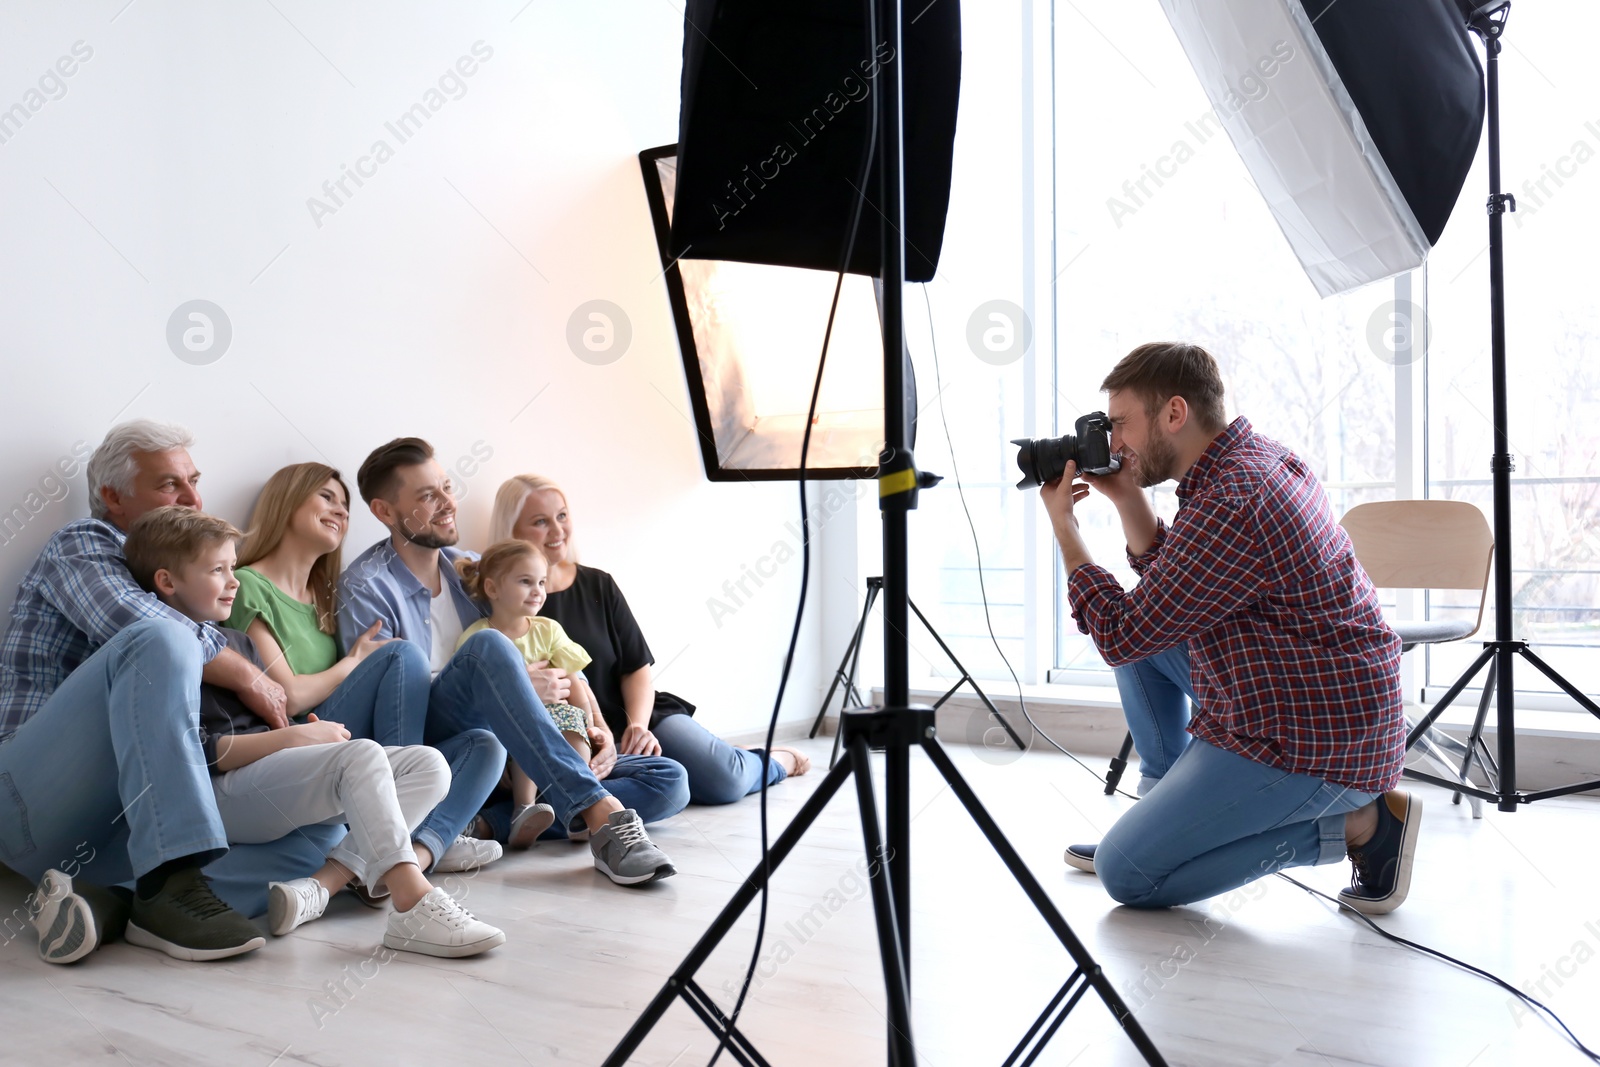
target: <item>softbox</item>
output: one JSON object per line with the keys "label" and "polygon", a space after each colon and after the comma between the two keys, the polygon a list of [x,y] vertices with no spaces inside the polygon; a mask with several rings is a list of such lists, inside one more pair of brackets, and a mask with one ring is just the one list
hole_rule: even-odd
{"label": "softbox", "polygon": [[1223,0],[1162,0],[1163,8],[1216,113],[1312,283],[1324,297],[1418,268],[1441,233],[1472,165],[1484,119],[1482,69],[1455,0]]}
{"label": "softbox", "polygon": [[957,0],[941,0],[904,25],[901,55],[885,43],[873,53],[862,0],[689,0],[686,10],[676,202],[671,235],[671,255],[838,271],[846,245],[848,227],[859,196],[866,197],[848,271],[878,275],[881,184],[876,166],[861,188],[875,88],[884,72],[898,63],[902,79],[906,280],[929,281],[936,272],[948,207],[960,72],[960,11]]}

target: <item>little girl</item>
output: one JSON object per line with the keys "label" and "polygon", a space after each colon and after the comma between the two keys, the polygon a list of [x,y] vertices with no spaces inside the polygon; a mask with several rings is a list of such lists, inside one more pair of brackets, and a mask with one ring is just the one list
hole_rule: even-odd
{"label": "little girl", "polygon": [[[556,620],[536,616],[546,599],[547,559],[540,547],[522,540],[504,540],[491,545],[478,560],[462,559],[455,564],[468,595],[491,608],[491,615],[472,624],[462,633],[457,647],[489,626],[509,637],[530,664],[544,661],[571,674],[571,703],[552,702],[545,705],[565,738],[586,762],[593,754],[588,732],[600,715],[592,693],[584,679],[576,674],[592,661],[587,651],[571,640]],[[537,786],[512,760],[507,761],[514,806],[508,844],[513,849],[527,849],[555,819],[552,806],[536,802]]]}

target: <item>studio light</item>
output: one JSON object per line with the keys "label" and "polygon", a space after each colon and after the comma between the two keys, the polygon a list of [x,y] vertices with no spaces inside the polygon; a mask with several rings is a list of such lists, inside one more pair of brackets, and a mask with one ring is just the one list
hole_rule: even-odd
{"label": "studio light", "polygon": [[[672,256],[670,238],[677,187],[677,148],[668,145],[639,153],[706,474],[713,481],[792,479],[797,476],[806,414],[836,277],[834,273],[793,267]],[[843,285],[807,459],[808,479],[868,478],[875,474],[884,436],[881,323],[872,278],[849,275]]]}
{"label": "studio light", "polygon": [[1455,0],[1162,0],[1163,8],[1220,121],[1314,287],[1325,297],[1421,267],[1455,205],[1477,149],[1484,120],[1483,73]]}

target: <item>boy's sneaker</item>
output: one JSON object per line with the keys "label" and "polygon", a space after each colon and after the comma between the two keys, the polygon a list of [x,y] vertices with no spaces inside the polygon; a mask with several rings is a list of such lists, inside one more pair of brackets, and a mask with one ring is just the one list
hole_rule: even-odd
{"label": "boy's sneaker", "polygon": [[1092,874],[1096,873],[1094,859],[1097,848],[1097,844],[1076,844],[1068,846],[1065,850],[1063,858],[1066,864],[1082,871]]}
{"label": "boy's sneaker", "polygon": [[389,949],[414,952],[443,958],[459,958],[478,954],[505,943],[504,931],[478,920],[459,903],[436,886],[408,911],[395,911],[388,918],[384,944]]}
{"label": "boy's sneaker", "polygon": [[590,836],[589,843],[596,868],[620,885],[638,885],[673,876],[677,871],[666,855],[649,840],[642,821],[633,808],[610,813],[607,825]]}
{"label": "boy's sneaker", "polygon": [[457,837],[438,860],[434,868],[437,873],[450,873],[474,870],[503,857],[503,849],[497,842],[472,838],[463,835]]}
{"label": "boy's sneaker", "polygon": [[250,920],[221,901],[212,890],[209,881],[198,868],[186,868],[172,874],[154,897],[146,900],[135,894],[125,937],[130,943],[159,950],[177,959],[200,961],[227,958],[258,949],[265,944],[265,939]]}
{"label": "boy's sneaker", "polygon": [[1340,901],[1355,910],[1367,914],[1384,914],[1397,908],[1407,896],[1419,830],[1422,804],[1420,799],[1398,790],[1391,790],[1377,797],[1378,826],[1370,839],[1361,846],[1347,849],[1354,868],[1351,886],[1339,894]]}
{"label": "boy's sneaker", "polygon": [[270,882],[268,886],[268,906],[269,930],[275,936],[285,935],[305,923],[321,917],[329,903],[329,894],[325,887],[314,878],[307,877],[284,882]]}
{"label": "boy's sneaker", "polygon": [[71,878],[59,869],[46,871],[29,902],[30,920],[38,932],[40,959],[48,963],[70,964],[89,955],[105,941],[121,936],[125,928],[129,911],[127,902],[113,891],[85,883],[75,887]]}
{"label": "boy's sneaker", "polygon": [[536,803],[518,809],[513,815],[508,836],[507,847],[513,850],[523,850],[532,846],[543,832],[551,826],[555,819],[555,812],[551,805],[543,803]]}

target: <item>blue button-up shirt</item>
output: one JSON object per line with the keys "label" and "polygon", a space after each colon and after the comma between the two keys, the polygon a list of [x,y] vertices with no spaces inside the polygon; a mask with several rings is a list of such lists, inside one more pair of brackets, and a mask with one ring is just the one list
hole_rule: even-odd
{"label": "blue button-up shirt", "polygon": [[[432,652],[431,591],[408,568],[388,538],[370,547],[348,565],[338,581],[338,626],[343,647],[349,649],[374,621],[382,622],[379,636],[414,641],[428,654]],[[454,565],[457,560],[478,558],[475,553],[449,546],[440,550],[440,573],[464,628],[488,613],[467,595]]]}
{"label": "blue button-up shirt", "polygon": [[195,623],[138,586],[128,572],[123,553],[126,534],[108,521],[93,518],[73,521],[55,533],[21,581],[11,612],[10,624],[0,645],[0,740],[5,740],[42,707],[68,675],[95,651],[128,625],[143,619],[168,617],[192,629],[203,646],[203,660],[208,663],[225,645],[217,628]]}

